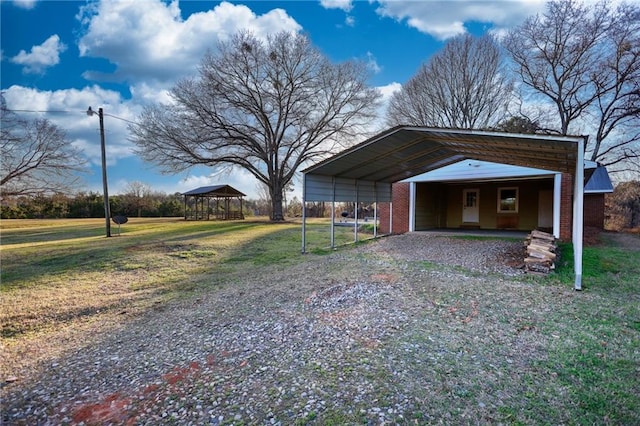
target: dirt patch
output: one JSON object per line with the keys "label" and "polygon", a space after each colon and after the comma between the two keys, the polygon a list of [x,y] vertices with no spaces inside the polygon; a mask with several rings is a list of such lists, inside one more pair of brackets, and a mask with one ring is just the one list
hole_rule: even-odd
{"label": "dirt patch", "polygon": [[594,227],[584,227],[583,232],[583,244],[586,246],[596,246],[601,244],[600,234],[603,233],[601,229]]}
{"label": "dirt patch", "polygon": [[607,241],[605,242],[610,242],[617,247],[628,250],[640,251],[640,233],[616,232],[606,231],[600,232],[599,239]]}
{"label": "dirt patch", "polygon": [[422,261],[431,263],[435,265],[448,265],[467,269],[479,273],[499,273],[509,275],[519,275],[524,273],[523,268],[524,264],[523,260],[526,256],[523,241],[485,238],[487,239],[479,239],[441,235],[428,232],[413,232],[406,234],[382,239],[372,250],[385,255],[408,261]]}

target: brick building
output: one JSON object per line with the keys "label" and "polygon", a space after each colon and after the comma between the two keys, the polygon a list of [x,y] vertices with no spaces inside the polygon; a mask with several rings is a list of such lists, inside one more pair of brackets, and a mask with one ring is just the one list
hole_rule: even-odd
{"label": "brick building", "polygon": [[[592,202],[585,194],[585,183],[596,175],[597,165],[585,166],[584,155],[586,136],[555,136],[407,126],[397,126],[370,138],[303,171],[303,203],[326,201],[331,202],[374,203],[380,207],[381,230],[394,233],[442,227],[472,227],[492,229],[521,229],[550,228],[557,237],[573,242],[574,254],[575,288],[581,290],[584,219],[599,221],[599,215],[584,212],[584,206],[600,204],[596,197]],[[436,174],[456,165],[466,170],[460,179],[426,178],[429,173]],[[306,218],[303,208],[302,237],[302,252],[306,246]],[[330,245],[334,245],[334,217],[332,217]],[[492,167],[504,174],[483,173]],[[504,175],[508,166],[513,167]]]}
{"label": "brick building", "polygon": [[[533,229],[539,229],[554,233],[558,238],[569,241],[572,237],[573,179],[572,174],[481,161],[465,160],[392,185],[392,203],[382,203],[379,208],[380,232],[397,234],[413,231],[448,228],[462,229],[504,229],[529,231]],[[605,167],[599,167],[596,163],[587,161],[585,165],[585,174],[588,178],[584,191],[584,226],[604,228],[604,194],[614,190]],[[389,210],[391,205],[393,210],[391,217]]]}

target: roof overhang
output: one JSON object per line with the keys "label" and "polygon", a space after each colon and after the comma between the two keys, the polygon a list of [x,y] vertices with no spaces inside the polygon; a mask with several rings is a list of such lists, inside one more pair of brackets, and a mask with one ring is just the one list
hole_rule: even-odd
{"label": "roof overhang", "polygon": [[527,167],[508,165],[484,161],[472,160],[464,160],[438,169],[403,180],[402,182],[439,182],[443,183],[462,182],[490,182],[504,180],[524,180],[549,178],[553,178],[556,172],[545,170]]}
{"label": "roof overhang", "polygon": [[590,175],[584,190],[585,194],[596,194],[613,193],[613,186],[607,171],[606,167],[602,166],[597,166],[594,170]]}
{"label": "roof overhang", "polygon": [[413,177],[460,161],[469,159],[575,174],[578,148],[586,137],[519,134],[497,132],[404,126],[399,126],[390,129],[304,170],[304,192],[306,201],[354,201],[375,202],[390,201],[390,187],[392,183]]}

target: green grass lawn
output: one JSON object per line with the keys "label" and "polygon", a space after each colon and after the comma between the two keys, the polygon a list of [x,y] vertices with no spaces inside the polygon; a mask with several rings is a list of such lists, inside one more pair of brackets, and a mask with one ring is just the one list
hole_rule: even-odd
{"label": "green grass lawn", "polygon": [[[123,310],[127,305],[141,308],[174,297],[183,297],[193,289],[204,289],[224,280],[224,273],[232,270],[274,265],[282,267],[305,260],[301,253],[301,223],[271,223],[264,219],[251,221],[185,221],[181,219],[132,219],[119,230],[112,225],[112,238],[105,237],[103,219],[58,220],[2,220],[0,253],[2,261],[0,292],[2,296],[0,318],[3,337],[12,340],[43,332],[75,321],[79,318]],[[309,220],[307,227],[307,251],[325,254],[330,243],[328,220]],[[336,227],[336,245],[353,241],[353,228]],[[360,238],[368,238],[368,234],[360,234]]]}
{"label": "green grass lawn", "polygon": [[[554,383],[567,391],[567,409],[575,413],[574,424],[618,424],[622,425],[639,424],[640,390],[640,251],[616,246],[610,243],[594,247],[584,247],[583,260],[583,292],[570,303],[558,306],[544,323],[544,332],[556,337],[557,343],[549,348],[549,359],[540,362],[539,369],[551,372]],[[563,257],[558,272],[548,279],[549,285],[570,285],[573,281],[573,253],[570,245],[562,245]],[[537,397],[532,404],[544,404],[542,398]]]}

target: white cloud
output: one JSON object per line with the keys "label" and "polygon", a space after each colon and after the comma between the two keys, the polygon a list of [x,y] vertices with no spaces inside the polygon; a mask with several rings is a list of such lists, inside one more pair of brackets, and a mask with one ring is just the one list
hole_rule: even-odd
{"label": "white cloud", "polygon": [[17,7],[29,10],[34,8],[37,2],[37,0],[13,0],[13,4]]}
{"label": "white cloud", "polygon": [[[140,181],[152,185],[155,190],[167,193],[183,192],[201,186],[217,184],[228,184],[247,194],[249,198],[257,198],[257,180],[245,170],[234,170],[216,173],[211,173],[212,169],[204,166],[197,167],[186,174],[182,173],[172,176],[160,176],[158,172],[152,165],[146,164],[124,170],[120,163],[124,160],[136,162],[135,145],[129,140],[128,121],[135,122],[141,110],[137,103],[123,99],[118,92],[103,89],[98,86],[89,86],[80,90],[72,89],[45,91],[19,86],[12,86],[3,90],[8,109],[16,110],[45,111],[59,111],[54,113],[27,114],[25,118],[46,118],[65,131],[72,145],[82,151],[94,171],[93,182],[87,189],[100,192],[102,189],[99,177],[101,162],[99,120],[97,115],[88,116],[86,112],[90,105],[95,112],[102,106],[104,114],[106,157],[110,180],[116,174],[127,176],[110,182],[110,194],[117,194],[125,190],[129,182]],[[117,173],[111,168],[118,165]]]}
{"label": "white cloud", "polygon": [[393,82],[387,85],[378,87],[377,89],[381,92],[382,96],[382,100],[383,102],[387,102],[394,93],[399,91],[402,89],[402,85],[397,82]]}
{"label": "white cloud", "polygon": [[349,26],[350,27],[354,27],[355,25],[355,18],[352,16],[346,16],[345,21],[345,25]]}
{"label": "white cloud", "polygon": [[367,130],[370,135],[378,133],[387,127],[385,118],[388,106],[391,98],[395,92],[401,90],[402,86],[399,82],[393,82],[384,86],[379,86],[375,88],[381,93],[380,103],[377,109],[377,119],[372,121],[371,124]]}
{"label": "white cloud", "polygon": [[106,58],[116,66],[116,71],[110,76],[94,72],[84,73],[87,78],[109,78],[134,84],[143,80],[149,84],[173,83],[179,77],[196,73],[197,66],[207,50],[215,48],[218,41],[223,40],[240,30],[249,30],[259,37],[265,37],[269,34],[281,31],[300,32],[301,26],[282,9],[274,9],[262,15],[257,15],[244,5],[236,5],[226,2],[221,3],[211,10],[190,15],[185,21],[182,17],[177,1],[167,4],[158,0],[120,2],[104,1],[83,7],[78,17],[86,31],[79,41],[80,56]]}
{"label": "white cloud", "polygon": [[320,0],[321,6],[327,9],[340,9],[346,12],[351,11],[353,7],[352,0]]}
{"label": "white cloud", "polygon": [[173,102],[173,101],[169,94],[169,87],[173,84],[168,82],[164,84],[157,83],[153,84],[150,84],[146,82],[139,82],[129,87],[132,98],[136,100],[137,103],[144,104],[155,104],[159,103],[168,104]]}
{"label": "white cloud", "polygon": [[367,52],[367,66],[374,74],[378,74],[382,71],[382,67],[378,64],[376,59],[374,55],[370,52]]}
{"label": "white cloud", "polygon": [[[139,113],[139,108],[130,102],[124,101],[119,93],[103,89],[98,86],[85,87],[81,90],[75,89],[68,89],[52,91],[41,91],[36,89],[19,86],[12,86],[3,91],[8,108],[16,110],[45,111],[65,111],[46,114],[42,113],[38,116],[48,119],[66,132],[68,137],[76,148],[81,149],[89,162],[98,166],[101,162],[99,127],[99,121],[97,115],[89,116],[85,113],[90,105],[95,112],[102,106],[104,112],[104,123],[108,165],[115,165],[118,160],[133,156],[133,145],[128,140],[127,122],[120,119],[134,121]],[[35,118],[39,115],[29,114],[26,118]]]}
{"label": "white cloud", "polygon": [[29,53],[23,50],[11,59],[12,62],[24,66],[23,71],[29,73],[39,74],[44,72],[46,68],[56,65],[60,62],[60,53],[64,52],[67,48],[65,44],[61,43],[59,36],[54,34],[47,39],[43,44],[32,47]]}
{"label": "white cloud", "polygon": [[407,25],[441,40],[453,37],[466,31],[464,24],[471,21],[495,24],[497,28],[509,27],[520,24],[527,17],[539,12],[544,8],[545,0],[513,1],[498,0],[492,1],[470,1],[466,0],[442,1],[401,2],[389,0],[376,0],[379,6],[376,11],[379,15],[402,21],[407,21]]}

